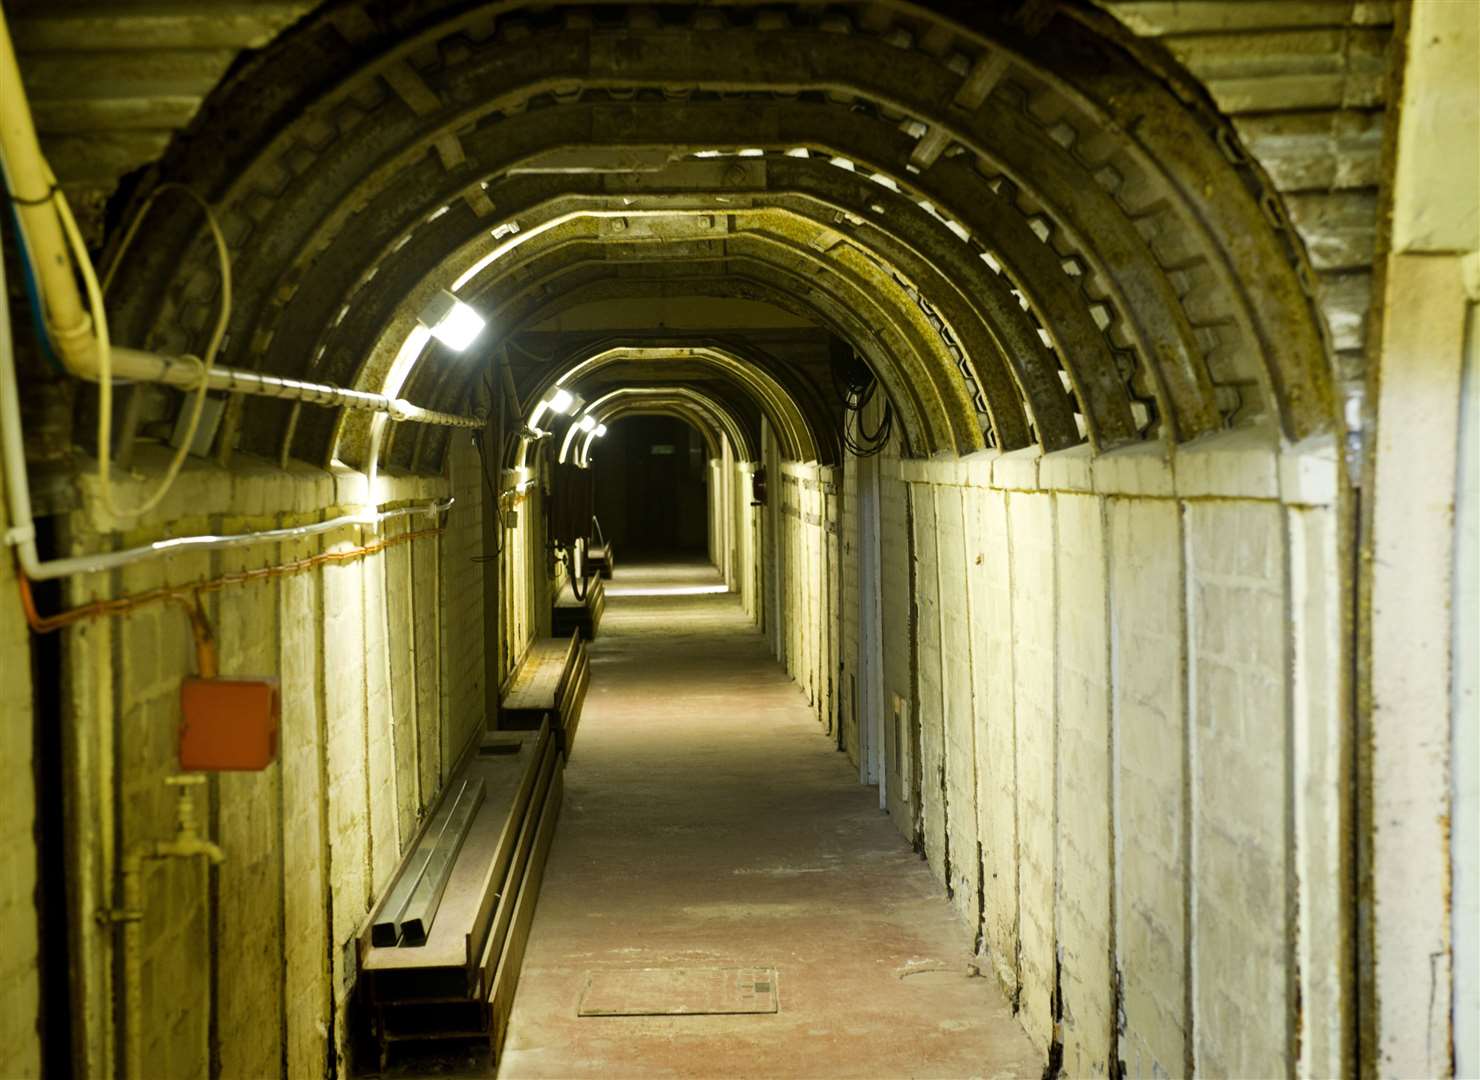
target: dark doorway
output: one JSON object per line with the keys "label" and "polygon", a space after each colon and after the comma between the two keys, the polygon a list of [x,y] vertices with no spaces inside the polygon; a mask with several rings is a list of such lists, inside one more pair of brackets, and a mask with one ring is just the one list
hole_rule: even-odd
{"label": "dark doorway", "polygon": [[603,531],[623,559],[636,555],[703,555],[707,548],[707,451],[701,435],[684,421],[664,416],[632,416],[613,423],[606,435],[592,446],[591,459],[595,482],[595,508]]}

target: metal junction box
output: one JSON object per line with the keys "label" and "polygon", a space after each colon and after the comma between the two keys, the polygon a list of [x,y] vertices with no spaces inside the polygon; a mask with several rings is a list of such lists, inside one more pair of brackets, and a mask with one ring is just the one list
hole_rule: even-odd
{"label": "metal junction box", "polygon": [[181,687],[182,718],[179,753],[181,769],[188,771],[247,771],[264,769],[276,759],[280,705],[277,679],[267,678],[186,678]]}

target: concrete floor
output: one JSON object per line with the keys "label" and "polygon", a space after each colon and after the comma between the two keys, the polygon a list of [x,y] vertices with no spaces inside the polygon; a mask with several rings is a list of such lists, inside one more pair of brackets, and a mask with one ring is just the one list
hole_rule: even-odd
{"label": "concrete floor", "polygon": [[[1043,1067],[991,978],[975,977],[969,935],[923,864],[877,807],[876,790],[858,785],[856,771],[822,734],[796,684],[783,671],[710,566],[670,565],[621,568],[609,586],[607,613],[592,651],[593,679],[566,780],[566,800],[542,893],[499,1074],[503,1077],[840,1076],[1041,1076]],[[606,968],[775,967],[780,1011],[767,1015],[581,1018],[576,1009],[591,972]]]}

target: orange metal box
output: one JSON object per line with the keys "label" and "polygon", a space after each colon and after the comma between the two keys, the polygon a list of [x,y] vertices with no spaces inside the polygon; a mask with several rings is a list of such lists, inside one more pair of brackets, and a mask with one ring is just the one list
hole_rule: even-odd
{"label": "orange metal box", "polygon": [[276,757],[279,714],[278,680],[268,678],[248,679],[186,678],[181,687],[182,722],[180,732],[180,766],[185,771],[245,771],[265,769]]}

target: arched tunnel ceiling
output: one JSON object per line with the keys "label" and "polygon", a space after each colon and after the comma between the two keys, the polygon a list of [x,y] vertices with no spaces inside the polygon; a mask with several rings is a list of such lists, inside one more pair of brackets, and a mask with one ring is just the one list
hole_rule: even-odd
{"label": "arched tunnel ceiling", "polygon": [[796,460],[836,461],[838,447],[817,444],[817,434],[827,432],[830,418],[818,400],[816,390],[774,356],[751,345],[702,340],[681,346],[654,345],[651,341],[610,338],[582,345],[560,361],[544,365],[531,395],[521,395],[525,400],[544,396],[556,382],[583,397],[599,421],[607,415],[598,405],[629,391],[648,395],[686,388],[700,392],[716,411],[724,413],[735,451],[747,460],[756,460],[760,444],[760,421],[763,416],[776,436],[784,456]]}
{"label": "arched tunnel ceiling", "polygon": [[[150,176],[188,181],[222,207],[238,284],[228,362],[365,386],[384,376],[423,299],[501,244],[508,248],[459,291],[494,314],[484,362],[575,306],[609,300],[632,306],[706,295],[761,300],[833,335],[870,363],[896,405],[912,453],[1024,444],[1114,446],[1155,432],[1179,440],[1267,414],[1292,438],[1333,425],[1331,354],[1309,294],[1314,276],[1265,176],[1247,165],[1232,131],[1163,53],[1139,60],[1127,33],[1079,5],[1031,4],[984,13],[969,5],[841,4],[764,8],[736,5],[488,5],[444,17],[436,6],[339,6],[290,28],[228,78]],[[186,352],[195,344],[214,301],[214,278],[194,221],[163,219],[121,277],[117,320],[122,338]],[[312,408],[233,402],[224,437],[267,453],[287,444],[308,460],[363,452],[364,429]],[[429,407],[466,407],[481,365],[434,350],[411,374],[405,393]],[[55,36],[25,30],[26,12],[16,21],[23,59]],[[414,443],[435,454],[443,436],[432,432]]]}
{"label": "arched tunnel ceiling", "polygon": [[[597,405],[604,423],[609,427],[626,417],[641,415],[663,415],[680,419],[694,428],[703,437],[708,457],[717,458],[721,455],[721,436],[728,440],[738,460],[756,460],[759,448],[746,428],[727,404],[702,391],[687,387],[638,386],[614,389],[599,396]],[[563,445],[560,460],[572,460],[584,466],[589,452],[599,455],[599,444],[590,436],[574,436],[568,438],[570,454]]]}

